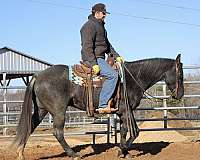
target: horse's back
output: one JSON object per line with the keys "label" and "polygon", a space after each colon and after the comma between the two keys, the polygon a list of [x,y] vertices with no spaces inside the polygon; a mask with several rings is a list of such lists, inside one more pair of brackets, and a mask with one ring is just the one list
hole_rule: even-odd
{"label": "horse's back", "polygon": [[[36,74],[37,78],[45,78],[43,77],[50,78],[51,76],[51,79],[57,78],[59,77],[66,78],[68,77],[68,66],[64,65],[54,65]],[[64,77],[63,76],[63,75],[67,75]]]}

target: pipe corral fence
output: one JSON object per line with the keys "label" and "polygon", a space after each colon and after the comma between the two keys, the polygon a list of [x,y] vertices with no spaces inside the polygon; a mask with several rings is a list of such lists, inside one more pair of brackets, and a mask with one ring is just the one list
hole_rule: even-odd
{"label": "pipe corral fence", "polygon": [[[192,117],[171,117],[173,118],[168,117],[169,111],[178,110],[199,110],[200,108],[198,104],[190,106],[185,106],[184,103],[180,106],[168,106],[167,99],[169,96],[167,88],[164,82],[158,82],[155,86],[159,86],[162,94],[158,95],[154,95],[155,98],[159,98],[163,99],[161,103],[163,105],[156,105],[152,106],[151,101],[147,100],[151,106],[147,108],[145,104],[145,107],[139,107],[135,110],[137,115],[137,112],[152,111],[162,111],[162,118],[152,118],[136,117],[136,121],[139,123],[147,121],[163,121],[163,128],[151,128],[139,129],[142,131],[158,131],[181,130],[191,131],[194,130],[200,130],[200,124],[195,127],[174,127],[172,128],[168,126],[168,121],[193,121],[198,122],[200,119],[200,114]],[[109,138],[114,136],[115,142],[117,142],[117,134],[120,128],[118,118],[115,114],[103,116],[99,118],[88,118],[84,111],[67,110],[66,115],[66,124],[65,122],[66,127],[78,127],[83,128],[89,125],[94,125],[98,130],[91,131],[91,129],[88,131],[83,131],[79,130],[78,132],[70,132],[72,133],[65,132],[65,135],[92,135],[93,143],[95,143],[95,136],[105,134],[107,135],[107,143],[111,142]],[[13,137],[14,133],[11,134],[7,132],[11,128],[15,130],[20,116],[23,100],[23,95],[20,99],[16,97],[9,101],[8,95],[9,93],[11,97],[16,95],[16,91],[21,95],[26,88],[25,86],[7,86],[5,80],[6,82],[6,74],[3,73],[3,82],[1,87],[0,85],[0,94],[3,96],[0,100],[0,138],[7,137]],[[53,124],[53,120],[50,114],[48,114],[39,126],[41,128],[50,128]],[[183,98],[183,101],[186,99],[200,98],[200,93],[196,93],[186,92]],[[200,80],[183,81],[185,85],[194,85],[198,87],[194,87],[200,90]],[[184,67],[184,71],[189,70],[200,69],[200,67],[195,67],[187,66],[189,67]],[[31,136],[42,136],[53,135],[48,133],[40,134],[36,133]],[[151,99],[153,97],[147,97]]]}

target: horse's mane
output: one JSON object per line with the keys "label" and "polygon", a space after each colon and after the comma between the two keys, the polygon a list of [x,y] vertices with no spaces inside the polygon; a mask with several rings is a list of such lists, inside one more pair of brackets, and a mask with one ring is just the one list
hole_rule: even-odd
{"label": "horse's mane", "polygon": [[146,80],[147,81],[153,81],[155,77],[160,75],[164,72],[166,72],[169,68],[173,67],[175,61],[174,59],[162,58],[153,58],[149,59],[146,59],[129,62],[125,62],[125,64],[129,71],[133,74],[136,79],[140,80],[141,78]]}
{"label": "horse's mane", "polygon": [[148,59],[144,59],[135,61],[127,62],[125,63],[132,68],[134,67],[139,68],[141,67],[145,69],[152,70],[150,69],[156,70],[160,68],[164,68],[162,69],[167,68],[172,66],[170,65],[173,65],[175,60],[174,59],[162,58],[152,58]]}

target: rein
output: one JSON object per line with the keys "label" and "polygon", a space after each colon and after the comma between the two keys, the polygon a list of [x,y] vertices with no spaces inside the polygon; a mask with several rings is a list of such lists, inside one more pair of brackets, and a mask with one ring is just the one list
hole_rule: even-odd
{"label": "rein", "polygon": [[124,100],[125,100],[126,112],[127,120],[126,118],[127,122],[127,126],[130,133],[130,137],[127,142],[128,142],[128,145],[132,144],[132,143],[136,137],[137,137],[139,133],[139,129],[138,128],[133,114],[131,110],[131,108],[129,104],[129,101],[126,88],[127,88],[126,85],[125,72],[124,67],[120,67],[120,68],[122,72],[123,84]]}

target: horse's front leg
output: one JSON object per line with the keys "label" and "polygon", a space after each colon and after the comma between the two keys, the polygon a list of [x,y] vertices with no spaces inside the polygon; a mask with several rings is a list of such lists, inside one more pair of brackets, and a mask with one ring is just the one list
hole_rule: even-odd
{"label": "horse's front leg", "polygon": [[125,157],[128,153],[128,147],[126,142],[126,138],[128,130],[127,121],[126,116],[123,114],[120,118],[120,127],[121,125],[120,132],[120,150],[118,154],[119,157]]}

